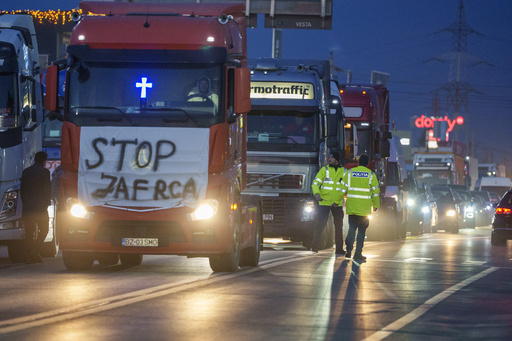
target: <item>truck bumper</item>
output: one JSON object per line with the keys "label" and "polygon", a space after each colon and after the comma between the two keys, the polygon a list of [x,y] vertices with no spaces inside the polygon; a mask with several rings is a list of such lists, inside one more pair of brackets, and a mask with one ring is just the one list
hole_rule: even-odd
{"label": "truck bumper", "polygon": [[24,239],[25,233],[24,234],[24,229],[20,227],[20,222],[15,220],[15,221],[0,222],[0,244],[2,241],[13,240],[17,240]]}
{"label": "truck bumper", "polygon": [[[60,249],[66,251],[159,254],[168,254],[190,256],[206,256],[214,254],[229,252],[233,241],[232,218],[226,214],[217,216],[209,220],[191,221],[187,220],[187,214],[193,211],[189,208],[179,208],[139,212],[100,207],[87,219],[74,218],[66,211],[57,212],[58,231],[60,239]],[[123,242],[124,238],[148,238],[159,241],[149,246],[125,246]],[[241,224],[242,236],[245,224],[242,220]]]}

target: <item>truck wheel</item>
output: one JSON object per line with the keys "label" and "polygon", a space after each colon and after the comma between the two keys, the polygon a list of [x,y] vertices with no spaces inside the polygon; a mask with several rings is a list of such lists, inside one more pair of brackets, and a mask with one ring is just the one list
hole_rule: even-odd
{"label": "truck wheel", "polygon": [[85,252],[63,251],[63,258],[64,264],[67,270],[76,271],[82,271],[91,269],[94,262],[94,255],[90,253]]}
{"label": "truck wheel", "polygon": [[143,259],[143,254],[138,254],[122,253],[124,254],[119,254],[119,256],[121,263],[124,267],[131,267],[136,266],[141,264]]}
{"label": "truck wheel", "polygon": [[254,238],[254,245],[245,249],[241,251],[240,260],[240,266],[258,266],[259,261],[260,257],[261,248],[263,240],[262,241],[261,224],[261,211],[258,207],[256,218],[256,232]]}
{"label": "truck wheel", "polygon": [[52,231],[53,237],[51,241],[44,243],[41,249],[40,253],[42,257],[47,258],[56,257],[59,251],[59,241],[58,237],[56,220],[57,214],[56,216],[57,211],[56,200],[52,198],[52,203],[50,206],[53,211],[53,218],[50,218],[49,227],[49,231]]}
{"label": "truck wheel", "polygon": [[209,261],[211,269],[215,272],[233,272],[237,271],[239,267],[240,257],[240,227],[238,223],[233,227],[233,232],[231,250],[229,253],[225,253],[216,255],[209,256]]}
{"label": "truck wheel", "polygon": [[[234,272],[238,270],[240,262],[240,255],[241,233],[240,229],[241,221],[241,209],[238,209],[235,213],[233,217],[232,236],[231,251],[227,253],[213,255],[209,257],[209,261],[211,269],[215,272]],[[240,208],[241,204],[240,200],[235,200],[238,204]]]}
{"label": "truck wheel", "polygon": [[9,258],[12,262],[17,263],[24,262],[26,259],[27,254],[26,249],[25,241],[23,240],[17,240],[9,242],[8,247],[8,254]]}
{"label": "truck wheel", "polygon": [[97,255],[97,259],[100,265],[105,266],[110,266],[117,265],[119,261],[120,258],[118,254],[112,253],[98,253]]}
{"label": "truck wheel", "polygon": [[453,225],[450,232],[454,234],[458,234],[459,232],[459,227],[458,223],[457,223]]}
{"label": "truck wheel", "polygon": [[494,246],[506,246],[507,244],[507,240],[502,238],[500,238],[493,233],[491,233],[491,245]]}

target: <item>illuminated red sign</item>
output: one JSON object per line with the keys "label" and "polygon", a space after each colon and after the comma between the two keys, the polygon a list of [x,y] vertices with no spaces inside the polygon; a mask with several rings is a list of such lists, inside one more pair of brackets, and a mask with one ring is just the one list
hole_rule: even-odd
{"label": "illuminated red sign", "polygon": [[447,133],[451,132],[456,124],[461,125],[464,123],[464,119],[462,116],[458,116],[458,117],[452,120],[447,117],[449,116],[439,117],[425,117],[425,115],[421,115],[423,116],[417,118],[415,121],[415,126],[419,128],[425,128],[430,129],[434,128],[434,124],[437,120],[438,122],[442,121],[446,121],[448,126]]}

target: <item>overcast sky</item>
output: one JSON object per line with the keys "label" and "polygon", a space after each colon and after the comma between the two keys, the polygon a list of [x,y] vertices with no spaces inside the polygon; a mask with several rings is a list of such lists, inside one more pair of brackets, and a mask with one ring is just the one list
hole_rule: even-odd
{"label": "overcast sky", "polygon": [[[450,70],[449,54],[453,51],[454,34],[443,30],[455,24],[458,17],[459,0],[334,0],[333,17],[333,29],[328,31],[310,30],[283,30],[283,58],[328,59],[331,51],[334,55],[335,65],[345,71],[338,74],[340,82],[346,82],[347,71],[352,70],[352,83],[369,83],[371,70],[376,70],[390,74],[388,86],[390,93],[391,116],[398,130],[410,130],[411,116],[432,115],[432,100],[437,89],[442,113],[454,118],[453,107],[447,108],[446,92],[442,90],[449,80]],[[503,162],[512,167],[512,157],[510,152],[512,144],[512,68],[512,0],[464,0],[466,22],[476,33],[467,36],[468,67],[463,69],[461,81],[467,81],[475,91],[469,94],[468,108],[460,108],[466,122],[459,136],[465,143],[475,132],[477,153],[481,159],[484,150],[493,155],[495,162]],[[257,28],[248,30],[248,58],[271,57],[272,31],[263,27],[263,21],[261,17]],[[0,0],[0,10],[29,9],[71,9],[78,6],[78,0]]]}

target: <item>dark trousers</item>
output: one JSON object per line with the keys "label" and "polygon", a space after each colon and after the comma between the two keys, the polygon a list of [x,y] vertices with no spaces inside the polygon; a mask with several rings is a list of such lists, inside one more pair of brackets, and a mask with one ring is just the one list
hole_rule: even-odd
{"label": "dark trousers", "polygon": [[337,251],[341,251],[343,248],[343,220],[344,214],[342,206],[335,207],[333,206],[325,206],[317,205],[317,221],[314,232],[314,236],[312,244],[312,250],[316,251],[323,247],[323,245],[320,245],[321,239],[322,234],[327,223],[329,216],[329,212],[332,212],[335,229],[335,242]]}
{"label": "dark trousers", "polygon": [[347,236],[345,241],[347,250],[347,252],[351,251],[353,248],[354,239],[356,238],[356,229],[357,231],[357,235],[356,248],[355,255],[361,255],[364,243],[366,229],[368,228],[369,224],[369,220],[368,216],[349,215],[348,219],[349,225]]}
{"label": "dark trousers", "polygon": [[25,237],[27,256],[34,256],[40,253],[42,247],[49,230],[49,218],[48,213],[45,209],[45,211],[36,213],[24,214],[23,217],[25,228]]}

